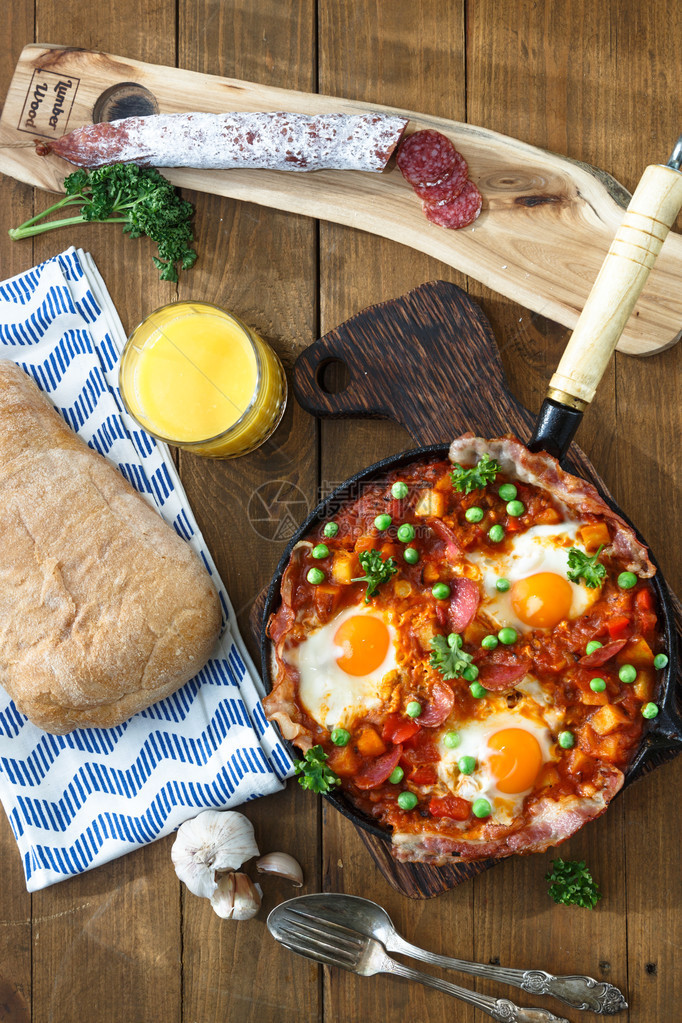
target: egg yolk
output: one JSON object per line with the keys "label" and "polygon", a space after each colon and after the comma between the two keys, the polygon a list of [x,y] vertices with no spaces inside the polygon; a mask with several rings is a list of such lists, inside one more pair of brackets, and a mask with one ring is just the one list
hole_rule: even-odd
{"label": "egg yolk", "polygon": [[543,764],[543,757],[539,742],[533,734],[521,728],[506,728],[492,735],[488,741],[488,747],[494,751],[489,758],[490,769],[496,781],[496,785],[499,791],[508,794],[524,792],[532,787]]}
{"label": "egg yolk", "polygon": [[569,616],[573,597],[570,582],[559,575],[549,572],[541,572],[515,582],[511,591],[511,603],[519,619],[529,626],[539,628],[551,628]]}
{"label": "egg yolk", "polygon": [[390,639],[388,628],[382,620],[371,615],[353,615],[345,620],[339,627],[334,636],[334,644],[343,649],[343,654],[335,660],[341,670],[350,675],[357,676],[367,675],[380,667],[387,655]]}

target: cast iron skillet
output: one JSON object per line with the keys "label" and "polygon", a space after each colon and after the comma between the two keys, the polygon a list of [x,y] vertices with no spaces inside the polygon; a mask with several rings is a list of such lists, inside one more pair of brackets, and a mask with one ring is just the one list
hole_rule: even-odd
{"label": "cast iron skillet", "polygon": [[[528,447],[534,451],[545,451],[562,461],[581,420],[584,408],[590,402],[667,232],[660,229],[662,224],[672,225],[682,203],[682,136],[668,165],[647,168],[563,356],[539,414]],[[649,724],[635,756],[626,770],[626,785],[682,749],[682,722],[676,685],[678,674],[678,639],[672,597],[650,548],[649,557],[658,570],[651,581],[658,600],[658,614],[669,662],[662,674],[656,699],[660,713]],[[379,461],[346,480],[313,510],[291,539],[280,560],[266,595],[261,632],[261,661],[266,688],[272,688],[271,643],[266,633],[270,616],[279,606],[281,580],[295,545],[356,497],[360,486],[382,480],[388,473],[408,465],[447,458],[449,444],[436,444],[406,451]],[[331,792],[324,795],[339,812],[370,833],[390,841],[390,829],[379,826],[376,820],[358,809],[343,793]],[[310,377],[311,363],[303,352],[295,371]],[[632,247],[652,254],[644,269],[638,254],[635,262]],[[632,526],[608,494],[599,489],[605,502]],[[329,360],[323,358],[311,367],[316,378]],[[648,546],[636,528],[637,539]],[[635,231],[643,232],[632,241]],[[647,220],[647,231],[640,226]]]}

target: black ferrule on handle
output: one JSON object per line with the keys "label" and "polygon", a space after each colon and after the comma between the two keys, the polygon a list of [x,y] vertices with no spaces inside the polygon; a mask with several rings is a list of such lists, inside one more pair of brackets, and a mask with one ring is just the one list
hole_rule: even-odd
{"label": "black ferrule on handle", "polygon": [[533,434],[528,445],[530,451],[544,451],[560,460],[564,457],[582,419],[583,412],[546,397],[537,418]]}

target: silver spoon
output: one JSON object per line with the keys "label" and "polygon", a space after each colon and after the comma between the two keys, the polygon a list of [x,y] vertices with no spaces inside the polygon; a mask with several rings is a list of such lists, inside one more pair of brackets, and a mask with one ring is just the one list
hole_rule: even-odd
{"label": "silver spoon", "polygon": [[508,984],[531,994],[553,996],[578,1009],[586,1009],[601,1014],[614,1014],[628,1007],[620,990],[611,984],[584,975],[556,976],[541,970],[524,970],[474,963],[429,952],[405,941],[396,930],[389,916],[381,906],[367,899],[339,893],[321,893],[294,898],[275,908],[268,918],[268,925],[275,938],[286,941],[272,930],[287,919],[325,930],[329,939],[342,934],[344,929],[378,940],[386,949],[442,967]]}

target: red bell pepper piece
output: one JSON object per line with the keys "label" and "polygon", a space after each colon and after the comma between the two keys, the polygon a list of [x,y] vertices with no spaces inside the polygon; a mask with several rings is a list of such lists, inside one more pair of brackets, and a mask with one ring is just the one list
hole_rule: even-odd
{"label": "red bell pepper piece", "polygon": [[429,803],[429,811],[432,816],[437,817],[447,817],[456,820],[462,821],[469,818],[471,811],[471,804],[466,800],[460,797],[450,795],[442,797],[433,797]]}
{"label": "red bell pepper piece", "polygon": [[419,723],[414,719],[405,717],[399,714],[392,714],[387,717],[382,730],[382,739],[386,742],[390,742],[396,744],[402,744],[415,735],[420,729]]}

